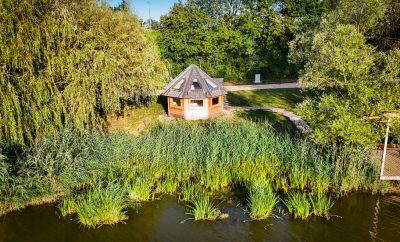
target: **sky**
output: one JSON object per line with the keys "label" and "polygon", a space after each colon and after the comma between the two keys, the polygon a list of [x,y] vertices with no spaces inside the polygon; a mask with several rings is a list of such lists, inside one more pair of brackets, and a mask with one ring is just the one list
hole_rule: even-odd
{"label": "sky", "polygon": [[[134,13],[138,16],[144,20],[147,20],[149,17],[149,6],[148,2],[150,2],[150,12],[151,18],[156,20],[158,21],[161,15],[164,15],[169,12],[170,9],[175,2],[178,2],[178,0],[128,0],[130,1],[130,5],[133,10]],[[122,0],[108,0],[111,6],[115,6],[119,4]]]}

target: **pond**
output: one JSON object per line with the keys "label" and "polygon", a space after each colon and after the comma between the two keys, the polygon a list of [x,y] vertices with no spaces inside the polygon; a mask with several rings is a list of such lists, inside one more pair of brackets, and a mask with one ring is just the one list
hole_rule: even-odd
{"label": "pond", "polygon": [[194,222],[187,213],[184,204],[178,202],[176,197],[166,197],[156,201],[143,204],[140,208],[129,211],[129,219],[126,223],[113,226],[104,226],[94,230],[85,229],[74,220],[61,218],[57,209],[54,205],[32,207],[0,217],[0,242],[7,242],[65,242],[89,242],[116,241],[120,242],[131,241],[251,241],[393,241],[400,241],[400,196],[391,195],[385,196],[373,196],[362,193],[355,193],[337,200],[332,210],[333,217],[329,221],[313,217],[305,221],[295,220],[287,215],[273,217],[267,220],[259,222],[250,221],[245,211],[245,207],[241,205],[239,200],[231,199],[226,199],[218,205],[221,211],[229,214],[229,219],[215,222]]}

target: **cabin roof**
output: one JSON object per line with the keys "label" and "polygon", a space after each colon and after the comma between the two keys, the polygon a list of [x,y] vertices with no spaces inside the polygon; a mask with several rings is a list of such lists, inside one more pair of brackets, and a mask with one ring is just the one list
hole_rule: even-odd
{"label": "cabin roof", "polygon": [[173,80],[166,86],[165,90],[162,95],[171,97],[189,99],[198,99],[211,98],[221,96],[226,94],[227,92],[223,86],[223,78],[212,78],[204,72],[196,65],[192,64],[182,72]]}

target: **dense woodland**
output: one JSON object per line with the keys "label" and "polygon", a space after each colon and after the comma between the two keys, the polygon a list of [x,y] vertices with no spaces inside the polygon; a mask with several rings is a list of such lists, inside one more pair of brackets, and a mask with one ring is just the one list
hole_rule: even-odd
{"label": "dense woodland", "polygon": [[185,3],[175,4],[167,15],[161,17],[160,26],[161,33],[158,40],[162,56],[168,60],[172,66],[172,72],[176,73],[190,63],[195,63],[213,75],[224,77],[229,80],[246,79],[258,72],[271,77],[297,77],[298,66],[289,63],[287,57],[289,50],[288,42],[294,38],[293,24],[296,19],[304,17],[313,17],[318,18],[327,10],[328,4],[324,1],[311,0],[303,1],[268,1],[238,0],[226,1],[190,0]]}

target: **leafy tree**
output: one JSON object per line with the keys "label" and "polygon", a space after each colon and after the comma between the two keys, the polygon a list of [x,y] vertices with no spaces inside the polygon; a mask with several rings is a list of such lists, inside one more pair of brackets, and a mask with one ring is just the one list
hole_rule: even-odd
{"label": "leafy tree", "polygon": [[229,79],[245,79],[257,72],[271,76],[290,76],[296,73],[294,66],[287,62],[288,43],[293,37],[291,26],[294,19],[300,16],[311,14],[320,14],[324,11],[323,2],[317,0],[297,1],[237,0],[222,1],[218,0],[190,0],[185,3],[175,4],[170,12],[161,18],[161,34],[158,40],[163,56],[171,63],[173,72],[176,73],[189,64],[194,63],[201,65],[205,70],[216,76],[223,76]]}
{"label": "leafy tree", "polygon": [[140,101],[150,92],[159,88],[166,75],[164,63],[160,60],[156,46],[147,39],[145,31],[135,16],[127,12],[113,10],[104,4],[98,5],[95,0],[61,0],[57,1],[45,0],[25,0],[17,1],[7,0],[0,3],[0,82],[0,139],[10,144],[25,145],[67,127],[83,130],[102,127],[108,114],[121,111],[121,105],[128,99]]}
{"label": "leafy tree", "polygon": [[[324,17],[319,25],[306,34],[302,33],[294,39],[298,41],[291,44],[292,50],[291,54],[296,60],[307,55],[308,59],[302,72],[300,80],[305,86],[318,90],[318,94],[315,98],[307,100],[299,106],[299,112],[313,125],[315,139],[320,142],[337,141],[347,143],[356,143],[366,145],[374,145],[382,140],[386,123],[390,122],[393,128],[395,137],[399,138],[400,82],[400,50],[394,47],[386,51],[380,51],[369,43],[370,37],[375,30],[376,23],[371,22],[367,25],[351,24],[351,21],[338,20],[337,14],[344,14],[343,7],[350,8],[350,6],[339,2],[338,7]],[[363,11],[359,9],[348,9],[349,13]],[[298,48],[300,45],[306,48]],[[370,29],[366,31],[368,25]]]}
{"label": "leafy tree", "polygon": [[377,22],[383,18],[386,11],[387,6],[384,1],[380,0],[341,0],[338,5],[334,13],[329,16],[334,17],[336,22],[344,24],[351,24],[355,26],[358,32],[364,33],[370,30],[376,26]]}

